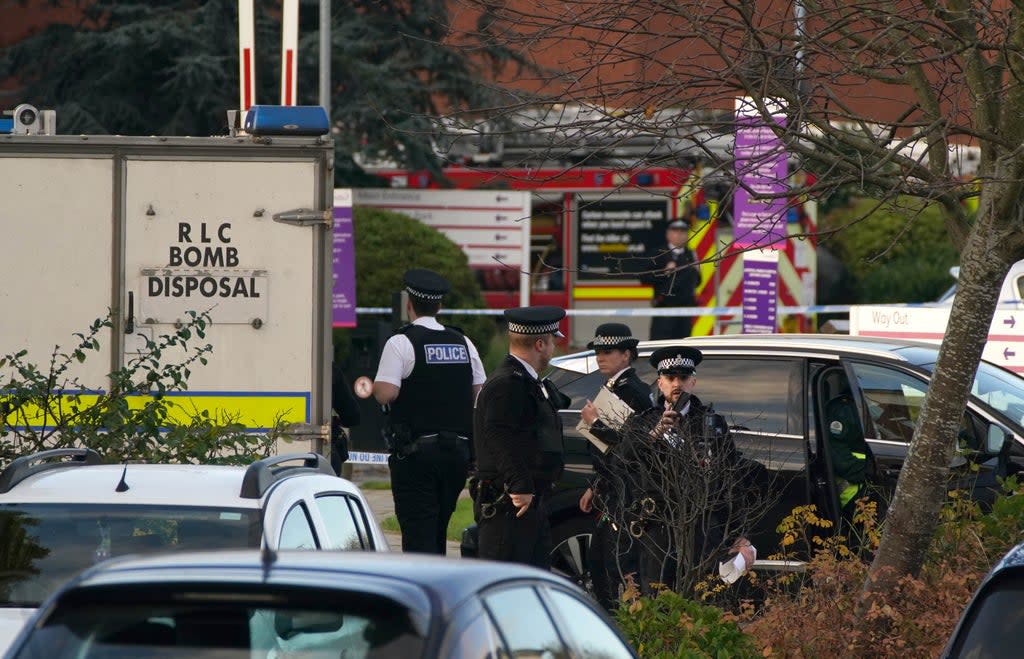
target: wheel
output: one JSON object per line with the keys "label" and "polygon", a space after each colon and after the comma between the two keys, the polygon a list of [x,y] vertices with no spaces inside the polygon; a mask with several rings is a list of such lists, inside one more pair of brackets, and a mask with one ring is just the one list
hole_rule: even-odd
{"label": "wheel", "polygon": [[588,592],[593,593],[592,581],[588,562],[590,546],[595,526],[592,517],[578,515],[564,520],[552,526],[552,539],[551,566],[552,571],[574,582]]}

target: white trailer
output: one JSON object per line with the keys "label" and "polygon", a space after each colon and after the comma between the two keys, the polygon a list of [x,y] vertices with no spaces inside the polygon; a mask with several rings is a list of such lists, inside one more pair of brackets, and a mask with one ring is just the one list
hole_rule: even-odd
{"label": "white trailer", "polygon": [[144,338],[169,334],[188,317],[187,311],[209,312],[213,320],[204,339],[214,347],[207,366],[193,368],[187,390],[173,400],[185,410],[208,410],[215,419],[228,414],[254,431],[266,430],[279,420],[289,423],[288,432],[317,451],[329,437],[331,334],[332,141],[327,137],[164,137],[5,135],[0,136],[0,355],[27,348],[29,359],[45,368],[55,345],[71,348],[74,332],[84,332],[93,320],[111,314],[113,328],[101,335],[101,353],[89,357],[74,373],[83,385],[104,388],[107,374],[123,366]]}

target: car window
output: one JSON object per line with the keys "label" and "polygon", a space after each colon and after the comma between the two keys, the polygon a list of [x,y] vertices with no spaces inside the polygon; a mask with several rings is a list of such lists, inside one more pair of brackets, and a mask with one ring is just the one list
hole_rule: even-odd
{"label": "car window", "polygon": [[68,504],[11,504],[0,505],[0,527],[6,550],[0,553],[0,605],[36,606],[60,585],[76,573],[102,559],[127,554],[174,550],[259,547],[261,533],[259,510],[241,509],[132,505]]}
{"label": "car window", "polygon": [[712,404],[717,412],[723,415],[730,425],[767,433],[802,434],[802,405],[803,389],[802,362],[798,360],[765,358],[760,356],[742,357],[727,357],[707,356],[697,370],[697,383],[694,392],[705,404]]}
{"label": "car window", "polygon": [[868,435],[879,440],[909,443],[927,391],[927,386],[925,382],[907,373],[871,364],[853,363],[852,366],[872,428],[867,429]]}
{"label": "car window", "polygon": [[484,596],[484,602],[512,657],[543,657],[547,659],[554,659],[569,656],[565,647],[537,594],[530,586],[516,586],[490,592]]}
{"label": "car window", "polygon": [[342,495],[324,495],[316,498],[316,504],[324,521],[328,535],[324,543],[324,549],[341,550],[359,550],[367,548],[365,530],[360,528],[361,517],[359,513],[359,503],[352,498]]}
{"label": "car window", "polygon": [[300,503],[291,508],[286,515],[282,526],[279,544],[279,549],[297,549],[312,550],[317,549],[317,542],[308,513],[304,504]]}
{"label": "car window", "polygon": [[604,619],[589,606],[573,595],[553,588],[547,591],[549,600],[561,624],[559,629],[581,658],[620,659],[631,659],[634,655]]}
{"label": "car window", "polygon": [[1024,644],[1024,572],[1018,569],[1011,569],[1002,577],[998,577],[988,585],[978,601],[972,605],[948,656],[982,659],[996,659],[1015,656]]}
{"label": "car window", "polygon": [[15,657],[58,659],[104,659],[138,657],[216,657],[224,659],[250,659],[254,657],[345,657],[352,658],[421,656],[424,642],[410,624],[408,612],[397,606],[371,602],[329,600],[304,607],[291,604],[294,600],[310,599],[308,594],[281,595],[279,603],[267,604],[268,597],[261,597],[263,603],[250,603],[251,593],[232,593],[233,601],[216,601],[224,594],[199,591],[190,595],[203,595],[202,599],[183,597],[181,602],[173,602],[176,593],[158,590],[143,598],[128,596],[116,598],[129,603],[113,603],[80,597],[58,607],[31,636]]}
{"label": "car window", "polygon": [[446,656],[452,659],[500,659],[508,656],[497,631],[488,615],[477,606],[472,614],[467,611],[460,612],[453,620],[451,639]]}

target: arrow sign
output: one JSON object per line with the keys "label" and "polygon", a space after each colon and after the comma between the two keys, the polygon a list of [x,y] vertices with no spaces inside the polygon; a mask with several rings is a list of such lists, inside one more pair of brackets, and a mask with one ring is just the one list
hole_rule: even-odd
{"label": "arrow sign", "polygon": [[1016,351],[1011,351],[1008,347],[1004,349],[1003,353],[1004,359],[1008,359],[1016,355]]}
{"label": "arrow sign", "polygon": [[495,215],[495,221],[497,222],[501,222],[509,220],[508,216],[504,215]]}
{"label": "arrow sign", "polygon": [[500,241],[509,239],[508,238],[508,237],[502,234],[496,233],[494,236],[495,241]]}
{"label": "arrow sign", "polygon": [[1011,315],[1008,319],[1004,319],[1003,322],[1004,325],[1009,325],[1011,329],[1015,326],[1015,317]]}
{"label": "arrow sign", "polygon": [[501,202],[506,201],[510,198],[509,197],[502,195],[497,195],[495,198],[497,202]]}

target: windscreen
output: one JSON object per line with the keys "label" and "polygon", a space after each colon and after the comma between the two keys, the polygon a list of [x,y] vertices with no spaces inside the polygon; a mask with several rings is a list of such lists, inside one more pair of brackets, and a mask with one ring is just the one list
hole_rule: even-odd
{"label": "windscreen", "polygon": [[227,585],[223,590],[177,584],[170,590],[163,586],[151,587],[142,596],[134,586],[121,587],[122,594],[109,598],[100,594],[82,592],[58,604],[53,614],[34,630],[26,645],[13,656],[22,659],[85,659],[199,657],[223,659],[250,659],[254,657],[325,658],[417,657],[423,654],[424,641],[404,607],[391,601],[353,594],[339,600],[337,592],[310,590],[303,595],[293,591],[284,593],[279,585],[262,585],[245,593]]}
{"label": "windscreen", "polygon": [[259,548],[261,535],[259,510],[134,505],[130,506],[93,505],[0,504],[0,606],[35,607],[73,575],[101,560],[114,556],[172,550],[235,548]]}

